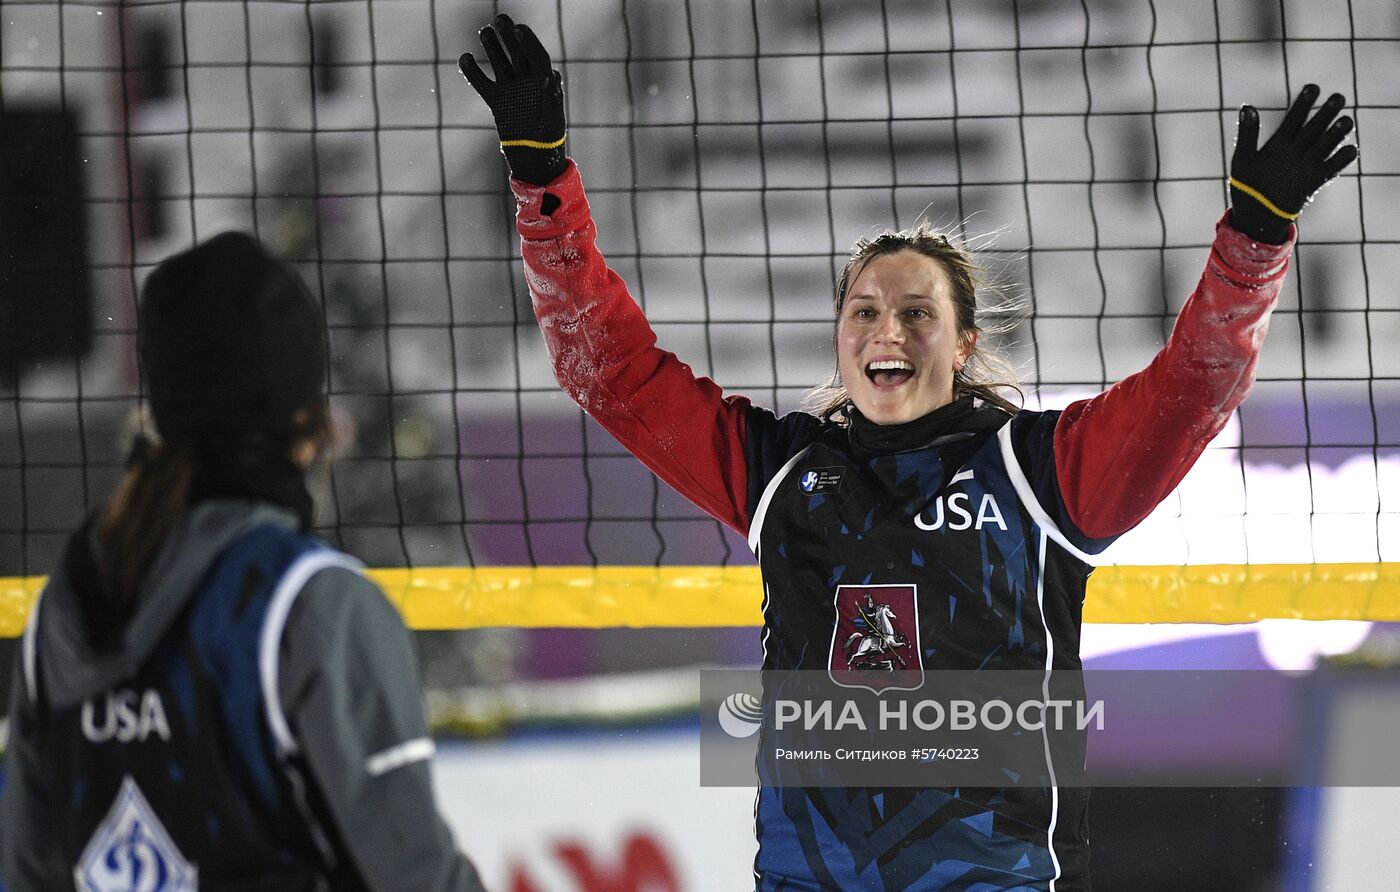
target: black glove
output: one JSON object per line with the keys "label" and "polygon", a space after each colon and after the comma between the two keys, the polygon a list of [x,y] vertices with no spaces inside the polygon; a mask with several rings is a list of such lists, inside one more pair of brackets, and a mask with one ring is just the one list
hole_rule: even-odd
{"label": "black glove", "polygon": [[1336,117],[1347,101],[1341,94],[1332,94],[1310,121],[1307,117],[1320,92],[1317,86],[1309,83],[1302,89],[1277,130],[1262,148],[1257,148],[1259,118],[1257,110],[1251,105],[1241,105],[1236,143],[1230,169],[1231,210],[1229,220],[1232,227],[1260,242],[1280,245],[1288,239],[1289,227],[1313,195],[1358,156],[1355,145],[1338,146],[1352,129],[1353,121],[1347,116]]}
{"label": "black glove", "polygon": [[485,74],[471,53],[463,53],[458,62],[462,73],[491,109],[501,141],[502,149],[514,177],[536,185],[546,185],[566,170],[565,140],[566,130],[561,76],[551,65],[549,54],[529,27],[515,24],[506,14],[497,15],[494,30],[490,25],[481,29],[479,36],[495,76],[494,82]]}

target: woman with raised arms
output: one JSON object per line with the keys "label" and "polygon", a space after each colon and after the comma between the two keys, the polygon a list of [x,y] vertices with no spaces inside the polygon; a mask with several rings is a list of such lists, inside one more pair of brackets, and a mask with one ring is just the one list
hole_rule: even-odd
{"label": "woman with raised arms", "polygon": [[[1077,670],[1082,606],[1093,555],[1139,523],[1171,492],[1248,392],[1293,246],[1293,221],[1311,196],[1357,156],[1342,144],[1352,125],[1335,93],[1312,115],[1319,90],[1307,85],[1262,149],[1256,109],[1242,106],[1230,181],[1233,207],[1219,222],[1199,286],[1182,308],[1169,341],[1145,369],[1061,411],[1027,411],[1008,401],[979,340],[977,264],[962,245],[923,226],[859,241],[835,284],[836,379],[824,411],[778,416],[720,388],[660,347],[643,313],[599,252],[578,166],[566,156],[562,80],[532,31],[502,16],[480,33],[492,75],[465,53],[461,70],[493,112],[518,204],[517,223],[529,287],[559,383],[586,411],[670,486],[749,539],[764,579],[762,648],[764,670],[1023,669],[1048,672]],[[1044,786],[1001,790],[794,788],[760,782],[755,883],[762,890],[1088,889],[1086,791]],[[874,647],[846,647],[876,624],[880,627]]]}

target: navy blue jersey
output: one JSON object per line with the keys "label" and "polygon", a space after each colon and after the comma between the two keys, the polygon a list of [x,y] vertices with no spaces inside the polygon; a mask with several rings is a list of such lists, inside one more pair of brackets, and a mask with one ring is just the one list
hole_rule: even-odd
{"label": "navy blue jersey", "polygon": [[[765,578],[763,665],[765,670],[826,670],[840,684],[845,673],[945,669],[1078,670],[1078,637],[1090,552],[1104,548],[1110,540],[1089,540],[1061,519],[1048,436],[1058,413],[1021,412],[1016,418],[986,407],[971,411],[959,426],[921,447],[884,454],[859,455],[846,429],[801,414],[779,420],[760,410],[750,410],[750,471],[767,479],[757,496],[750,536]],[[761,783],[757,815],[760,851],[756,867],[765,888],[916,890],[1031,887],[1082,888],[1087,845],[1084,793],[1054,787],[995,790],[785,788]]]}
{"label": "navy blue jersey", "polygon": [[123,683],[65,709],[46,705],[44,675],[32,679],[32,726],[23,730],[47,759],[49,826],[79,889],[153,888],[172,890],[298,888],[363,888],[342,857],[299,759],[277,702],[275,656],[291,602],[312,573],[330,566],[354,566],[351,560],[312,537],[267,524],[245,534],[223,553],[153,652]]}
{"label": "navy blue jersey", "polygon": [[[1148,366],[1099,394],[1055,412],[1019,412],[1015,418],[983,408],[945,438],[900,451],[853,450],[848,431],[801,412],[779,418],[701,376],[662,346],[620,276],[606,265],[577,167],[543,187],[512,179],[521,247],[533,304],[560,386],[627,449],[695,505],[750,539],[763,569],[764,668],[867,673],[905,669],[1041,668],[1052,673],[1077,668],[1080,621],[1090,556],[1135,526],[1173,489],[1250,390],[1265,329],[1287,268],[1291,245],[1261,245],[1221,221],[1199,284],[1182,309],[1169,341]],[[1084,794],[1052,788],[975,796],[967,791],[783,790],[760,779],[758,883],[765,888],[960,889],[1087,888]]]}

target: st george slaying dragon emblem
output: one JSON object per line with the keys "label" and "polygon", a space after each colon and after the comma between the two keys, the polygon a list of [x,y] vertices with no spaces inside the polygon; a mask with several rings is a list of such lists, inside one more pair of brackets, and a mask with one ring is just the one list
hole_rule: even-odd
{"label": "st george slaying dragon emblem", "polygon": [[915,585],[884,585],[838,586],[835,597],[836,621],[829,659],[829,673],[834,683],[846,687],[865,688],[877,693],[887,690],[915,690],[924,682],[920,653],[916,593]]}

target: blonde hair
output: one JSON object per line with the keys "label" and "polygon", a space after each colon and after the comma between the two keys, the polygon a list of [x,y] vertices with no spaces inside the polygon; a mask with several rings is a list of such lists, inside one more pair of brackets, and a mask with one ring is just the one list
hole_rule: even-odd
{"label": "blonde hair", "polygon": [[[902,230],[889,230],[856,241],[849,258],[834,284],[834,316],[838,328],[849,288],[863,269],[875,258],[904,251],[914,251],[940,264],[952,287],[951,297],[959,338],[974,333],[1003,334],[1012,329],[1018,320],[1015,306],[1003,305],[997,319],[987,324],[978,324],[978,295],[989,289],[986,271],[966,245],[933,228],[924,220],[914,227]],[[970,395],[1012,413],[1019,412],[1024,395],[1013,367],[1007,359],[994,349],[979,343],[971,351],[953,378],[953,400]],[[845,407],[851,403],[849,393],[841,381],[838,368],[827,382],[808,392],[804,404],[821,417],[839,423],[848,423]],[[1012,391],[1018,400],[1012,401],[1002,391]]]}

